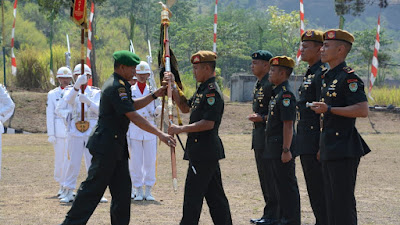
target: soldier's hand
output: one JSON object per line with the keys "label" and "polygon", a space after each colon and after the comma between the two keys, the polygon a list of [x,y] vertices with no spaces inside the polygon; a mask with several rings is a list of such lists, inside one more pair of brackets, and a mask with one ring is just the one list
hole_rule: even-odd
{"label": "soldier's hand", "polygon": [[160,140],[166,144],[170,147],[174,147],[176,146],[176,142],[175,138],[171,135],[169,135],[165,133],[161,132],[161,135],[159,136]]}
{"label": "soldier's hand", "polygon": [[154,92],[155,96],[158,97],[164,96],[166,94],[167,86],[162,86]]}
{"label": "soldier's hand", "polygon": [[316,155],[317,160],[320,161],[320,151],[319,149]]}
{"label": "soldier's hand", "polygon": [[79,75],[76,81],[75,82],[74,87],[75,89],[79,89],[80,87],[88,82],[87,75],[83,74],[84,75]]}
{"label": "soldier's hand", "polygon": [[326,103],[322,102],[313,102],[313,106],[311,106],[311,109],[314,111],[318,114],[325,113],[328,109],[328,107]]}
{"label": "soldier's hand", "polygon": [[292,158],[292,154],[289,150],[288,152],[284,153],[286,152],[282,152],[281,157],[281,161],[284,163],[288,163]]}
{"label": "soldier's hand", "polygon": [[182,127],[180,126],[174,125],[176,124],[171,124],[168,129],[168,133],[171,135],[182,133]]}
{"label": "soldier's hand", "polygon": [[174,83],[175,81],[174,74],[171,72],[164,72],[164,76],[163,80],[167,82],[170,81],[172,82],[170,83]]}
{"label": "soldier's hand", "polygon": [[263,120],[261,116],[258,114],[255,113],[251,114],[247,117],[248,119],[249,120],[253,122],[263,122]]}
{"label": "soldier's hand", "polygon": [[54,145],[56,143],[56,139],[55,136],[49,136],[48,138],[48,142]]}

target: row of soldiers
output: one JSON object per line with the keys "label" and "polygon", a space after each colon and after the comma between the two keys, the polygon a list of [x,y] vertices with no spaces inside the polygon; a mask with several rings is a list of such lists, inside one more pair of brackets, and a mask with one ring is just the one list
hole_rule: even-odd
{"label": "row of soldiers", "polygon": [[[308,67],[298,91],[298,100],[291,88],[288,81],[295,65],[294,60],[289,57],[283,56],[272,57],[270,52],[263,50],[253,52],[251,68],[253,73],[258,78],[254,90],[253,113],[247,118],[254,123],[252,145],[254,150],[257,168],[265,205],[262,217],[249,220],[254,224],[266,224],[270,225],[283,224],[300,225],[300,198],[295,171],[295,157],[300,156],[310,202],[315,216],[317,225],[350,225],[357,224],[356,200],[354,194],[358,166],[361,157],[371,151],[355,128],[356,117],[366,117],[368,113],[368,105],[363,82],[345,62],[346,57],[350,51],[354,40],[354,36],[345,30],[336,29],[324,32],[317,30],[308,30],[301,36],[301,60],[308,63]],[[297,118],[297,132],[295,132],[295,124]]]}
{"label": "row of soldiers", "polygon": [[[54,168],[54,179],[60,184],[60,188],[57,194],[60,202],[65,203],[73,201],[75,197],[75,189],[81,165],[82,155],[84,159],[87,172],[91,164],[92,156],[86,146],[89,137],[98,120],[101,89],[96,87],[87,85],[87,80],[92,76],[91,69],[84,63],[84,76],[79,76],[81,73],[82,65],[78,64],[73,71],[66,67],[61,67],[57,72],[56,77],[61,85],[48,93],[46,112],[48,141],[53,145],[55,153]],[[132,180],[132,194],[131,198],[135,200],[155,200],[151,193],[152,186],[155,184],[155,169],[157,145],[156,140],[156,136],[140,129],[131,122],[127,135],[130,154],[129,167]],[[135,99],[146,95],[151,92],[150,88],[146,81],[150,75],[150,67],[146,62],[142,61],[136,68],[136,75],[132,81],[132,98]],[[154,119],[160,115],[161,107],[156,100],[139,111],[137,111],[152,124],[155,125]],[[83,120],[88,122],[87,128],[82,130],[80,126],[81,117],[82,103],[84,106]],[[103,197],[100,202],[107,202],[107,199]],[[70,85],[73,78],[76,84]],[[145,191],[142,189],[145,185]]]}

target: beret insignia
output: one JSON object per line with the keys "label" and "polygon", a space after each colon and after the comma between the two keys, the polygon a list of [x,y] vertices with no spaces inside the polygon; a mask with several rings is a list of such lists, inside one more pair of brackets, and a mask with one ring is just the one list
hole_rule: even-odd
{"label": "beret insignia", "polygon": [[200,61],[200,57],[201,56],[198,55],[194,56],[193,61],[193,63],[199,63]]}
{"label": "beret insignia", "polygon": [[254,55],[255,58],[258,56],[256,52]]}
{"label": "beret insignia", "polygon": [[306,36],[311,37],[313,36],[313,31],[309,30],[306,31]]}
{"label": "beret insignia", "polygon": [[334,39],[336,35],[335,31],[331,31],[327,33],[327,39]]}
{"label": "beret insignia", "polygon": [[279,65],[279,60],[277,58],[272,61],[272,65]]}

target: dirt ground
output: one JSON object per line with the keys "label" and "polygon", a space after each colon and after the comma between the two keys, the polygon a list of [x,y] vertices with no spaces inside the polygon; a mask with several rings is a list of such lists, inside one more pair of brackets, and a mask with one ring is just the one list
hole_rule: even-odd
{"label": "dirt ground", "polygon": [[[0,181],[0,224],[20,225],[41,224],[59,224],[72,204],[60,204],[55,195],[59,188],[53,178],[53,150],[51,145],[47,143],[47,136],[43,134],[25,134],[13,135],[3,134],[2,177]],[[358,119],[357,127],[373,151],[361,160],[357,179],[356,194],[359,224],[400,224],[400,156],[399,152],[400,128],[400,115],[378,112],[370,112],[370,119],[376,130],[372,129],[369,119]],[[226,159],[220,161],[221,165],[223,183],[230,204],[234,225],[249,224],[249,219],[261,216],[263,200],[258,181],[253,151],[250,149],[252,124],[246,120],[246,116],[251,112],[251,104],[227,103],[220,132],[225,147]],[[161,145],[158,152],[157,169],[157,181],[154,191],[155,202],[132,202],[131,213],[131,224],[143,225],[147,224],[154,225],[163,224],[167,225],[178,224],[182,215],[183,189],[187,166],[187,162],[182,160],[183,152],[180,147],[176,147],[179,185],[177,193],[172,190],[169,152],[165,145]],[[301,210],[302,224],[310,225],[315,223],[307,193],[299,159],[296,159],[297,175],[301,198]],[[88,223],[92,225],[110,224],[109,211],[110,203],[101,203],[97,208]],[[205,202],[199,224],[208,225],[213,224]],[[78,183],[85,179],[86,173],[82,164],[81,174]],[[104,196],[111,200],[108,189]],[[186,135],[181,136],[185,143]],[[184,122],[187,122],[187,116],[184,116]]]}

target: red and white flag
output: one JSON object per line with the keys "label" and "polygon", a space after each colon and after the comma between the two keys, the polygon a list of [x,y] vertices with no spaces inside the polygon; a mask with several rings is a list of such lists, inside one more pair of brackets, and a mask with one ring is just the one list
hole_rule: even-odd
{"label": "red and white flag", "polygon": [[[303,34],[305,29],[304,20],[304,11],[303,0],[300,0],[300,24],[301,22],[300,27],[300,38]],[[296,65],[298,65],[301,59],[301,50],[300,52],[301,47],[301,43],[300,42],[300,46],[297,53],[296,58]]]}
{"label": "red and white flag", "polygon": [[[94,3],[92,0],[91,5],[91,10],[89,18],[88,34],[87,49],[87,54],[86,63],[91,69],[90,53],[91,55],[92,47],[92,40],[91,42],[92,34],[92,23],[94,15]],[[88,80],[88,85],[91,86],[92,86],[92,78]]]}
{"label": "red and white flag", "polygon": [[213,52],[216,53],[216,49],[217,47],[216,43],[217,37],[217,27],[218,11],[218,0],[216,0],[215,5],[214,20],[214,32],[213,47]]}
{"label": "red and white flag", "polygon": [[12,30],[11,47],[11,63],[12,69],[11,67],[12,75],[16,76],[17,72],[17,68],[16,59],[14,52],[14,42],[15,28],[16,20],[17,4],[18,0],[15,0],[14,5],[13,14],[14,18]]}
{"label": "red and white flag", "polygon": [[378,54],[380,46],[380,35],[379,37],[380,29],[380,14],[378,17],[378,23],[377,28],[376,39],[374,48],[374,52],[372,60],[371,73],[370,78],[369,93],[368,97],[369,96],[372,100],[371,93],[372,88],[377,76],[379,62],[378,61]]}

